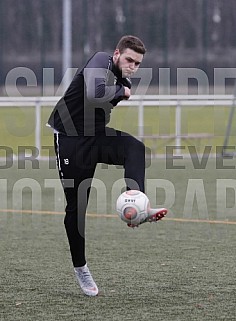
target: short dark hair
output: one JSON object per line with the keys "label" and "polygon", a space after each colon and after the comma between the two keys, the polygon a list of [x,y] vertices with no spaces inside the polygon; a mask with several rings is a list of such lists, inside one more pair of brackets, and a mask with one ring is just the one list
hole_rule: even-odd
{"label": "short dark hair", "polygon": [[117,45],[116,49],[119,49],[120,53],[123,53],[125,49],[129,49],[128,48],[133,50],[136,52],[144,55],[146,51],[146,49],[142,41],[137,37],[130,35],[124,35],[119,41]]}

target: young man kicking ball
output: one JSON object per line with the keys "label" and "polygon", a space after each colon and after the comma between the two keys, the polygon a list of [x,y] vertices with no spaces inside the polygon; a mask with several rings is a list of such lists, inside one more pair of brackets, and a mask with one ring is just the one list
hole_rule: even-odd
{"label": "young man kicking ball", "polygon": [[[132,36],[125,36],[120,39],[112,56],[104,52],[96,52],[81,70],[77,72],[69,87],[54,109],[47,123],[54,129],[54,138],[58,169],[64,190],[67,203],[65,220],[64,221],[70,248],[75,274],[84,293],[89,296],[94,296],[98,294],[98,288],[91,275],[86,262],[85,253],[85,217],[91,185],[97,163],[103,163],[124,166],[124,177],[128,189],[134,189],[144,192],[145,166],[145,147],[142,142],[127,133],[107,127],[112,109],[121,101],[129,99],[131,94],[131,84],[130,77],[138,70],[146,51],[144,44],[139,38]],[[145,222],[151,222],[159,220],[168,213],[166,209],[151,209]]]}

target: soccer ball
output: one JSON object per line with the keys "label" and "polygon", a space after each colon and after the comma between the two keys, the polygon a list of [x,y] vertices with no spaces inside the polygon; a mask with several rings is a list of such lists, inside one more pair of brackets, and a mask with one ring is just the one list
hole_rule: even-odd
{"label": "soccer ball", "polygon": [[123,193],[118,197],[116,205],[116,209],[121,219],[122,220],[128,224],[137,225],[144,221],[147,217],[148,215],[148,210],[150,207],[150,203],[148,198],[143,192],[136,190],[130,190]]}

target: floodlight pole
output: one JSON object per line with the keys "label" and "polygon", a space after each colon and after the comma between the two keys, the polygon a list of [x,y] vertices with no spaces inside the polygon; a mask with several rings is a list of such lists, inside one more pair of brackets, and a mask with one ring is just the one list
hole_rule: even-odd
{"label": "floodlight pole", "polygon": [[62,0],[63,2],[62,12],[63,20],[63,37],[62,41],[63,45],[62,66],[63,88],[64,92],[66,90],[69,85],[71,81],[71,70],[67,68],[72,68],[72,4],[71,0]]}

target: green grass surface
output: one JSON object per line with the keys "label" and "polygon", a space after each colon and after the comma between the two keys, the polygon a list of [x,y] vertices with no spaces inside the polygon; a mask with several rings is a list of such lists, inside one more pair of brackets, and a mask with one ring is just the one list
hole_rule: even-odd
{"label": "green grass surface", "polygon": [[[46,162],[39,163],[39,169],[31,170],[31,163],[27,162],[25,169],[19,169],[17,165],[8,169],[0,169],[0,196],[0,251],[1,255],[0,278],[1,295],[0,300],[0,320],[12,321],[98,320],[105,321],[115,320],[120,321],[130,320],[171,321],[235,320],[235,258],[236,252],[235,181],[232,169],[216,169],[216,159],[210,159],[202,169],[196,169],[191,160],[175,160],[174,165],[184,166],[184,169],[173,169],[164,160],[152,161],[147,170],[147,177],[149,189],[149,195],[152,205],[170,203],[170,213],[168,219],[156,224],[145,224],[134,230],[127,227],[115,214],[112,202],[112,191],[115,196],[121,186],[118,181],[123,175],[124,170],[104,165],[97,168],[95,186],[92,191],[88,212],[96,214],[95,216],[88,215],[86,227],[87,239],[87,260],[94,277],[101,291],[98,297],[90,298],[83,295],[74,278],[68,246],[63,224],[63,214],[40,214],[39,211],[53,212],[58,211],[63,212],[64,203],[56,169],[49,169]],[[226,160],[225,165],[236,166],[235,160]],[[226,201],[224,213],[216,208]],[[193,193],[194,187],[197,192],[192,203],[188,201]],[[107,218],[101,210],[105,200]],[[169,187],[165,190],[159,186],[164,182]],[[204,200],[208,209],[202,212]],[[157,187],[155,179],[162,179]],[[204,189],[197,188],[199,181]],[[56,188],[45,187],[51,184]],[[223,182],[229,186],[224,189]],[[31,207],[38,212],[31,212]],[[99,188],[96,193],[96,183]],[[17,209],[24,211],[16,213]],[[34,194],[37,198],[32,201]]]}

